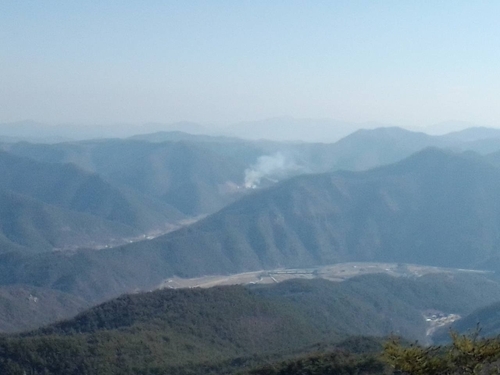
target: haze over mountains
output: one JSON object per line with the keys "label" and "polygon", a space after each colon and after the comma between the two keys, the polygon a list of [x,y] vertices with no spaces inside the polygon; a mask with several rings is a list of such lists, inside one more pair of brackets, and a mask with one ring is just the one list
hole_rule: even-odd
{"label": "haze over mountains", "polygon": [[[136,287],[149,289],[171,275],[194,276],[284,267],[302,267],[348,261],[376,261],[414,263],[465,268],[486,267],[499,253],[500,203],[496,195],[500,182],[500,171],[478,155],[460,154],[434,149],[427,149],[396,164],[363,172],[337,172],[325,174],[299,176],[247,196],[199,222],[157,238],[103,251],[82,251],[70,256],[50,253],[36,257],[9,257],[3,260],[2,278],[4,283],[32,283],[85,294],[102,293],[101,297]],[[98,280],[98,291],[80,290],[90,276]],[[37,278],[36,267],[44,267],[44,278]],[[97,268],[106,271],[93,276]],[[26,267],[32,271],[25,274]]]}
{"label": "haze over mountains", "polygon": [[[0,306],[0,330],[12,332],[47,324],[119,295],[157,289],[167,278],[231,274],[249,271],[312,267],[344,262],[379,262],[500,271],[500,129],[474,128],[438,136],[392,127],[358,130],[333,143],[280,142],[174,131],[163,131],[121,139],[115,138],[48,143],[8,142],[0,143]],[[424,307],[462,316],[499,300],[496,273],[473,276],[449,276],[409,280],[379,275],[359,280],[363,285],[342,293],[341,298],[304,300],[302,296],[350,287],[359,281],[331,285],[318,280],[285,286],[225,289],[199,294],[196,298],[225,301],[226,296],[245,305],[248,291],[257,295],[253,308],[269,311],[252,317],[238,315],[237,322],[247,318],[266,331],[270,321],[290,320],[290,331],[277,333],[276,340],[289,343],[294,331],[305,346],[318,341],[336,341],[347,335],[385,335],[396,329],[408,337],[424,339],[427,326],[422,317]],[[237,344],[229,342],[246,333],[231,331],[231,339],[219,337],[218,349],[186,339],[179,341],[185,323],[172,320],[168,323],[176,345],[192,346],[223,362],[248,351],[246,338]],[[117,305],[132,303],[128,296],[105,305],[106,314],[97,313],[105,321],[117,320]],[[315,326],[322,311],[337,311],[324,324],[335,328],[330,332]],[[163,343],[154,356],[187,354]],[[359,319],[356,330],[343,323],[352,312],[353,307]],[[144,321],[130,329],[144,331],[157,317],[145,315]],[[414,297],[395,294],[394,288],[403,288]],[[206,326],[208,337],[218,337],[219,333]],[[45,334],[33,333],[32,346]],[[342,298],[353,300],[342,311]],[[285,304],[299,315],[286,315]],[[27,344],[24,338],[16,337],[12,343]],[[119,332],[119,340],[136,340]],[[178,297],[166,292],[159,300]],[[234,345],[247,348],[242,351],[229,349]],[[125,370],[117,364],[111,374]],[[299,343],[289,350],[303,351]],[[286,288],[300,288],[299,295]],[[88,323],[99,328],[103,321]],[[156,306],[145,307],[145,311],[155,311]],[[51,335],[68,335],[54,330]],[[190,359],[175,366],[186,366]],[[148,345],[157,346],[156,338]],[[390,315],[391,323],[382,319]]]}
{"label": "haze over mountains", "polygon": [[[141,140],[104,140],[42,144],[23,143],[3,144],[3,187],[18,195],[43,202],[52,213],[37,221],[30,215],[20,216],[20,229],[4,227],[4,253],[25,248],[19,255],[8,254],[4,261],[3,282],[41,285],[76,292],[83,288],[89,299],[108,297],[135,288],[150,288],[171,275],[192,276],[269,268],[307,266],[343,261],[392,261],[463,267],[479,267],[497,256],[499,207],[496,192],[500,177],[495,165],[495,155],[459,154],[473,143],[476,151],[481,141],[490,142],[500,131],[478,128],[439,137],[394,128],[358,131],[333,144],[296,144],[191,135],[184,133],[159,133]],[[102,252],[81,251],[73,255],[48,254],[32,257],[28,253],[90,245],[99,241],[101,245],[116,244],[116,236],[127,241],[144,233],[160,234],[181,225],[183,220],[213,214],[200,222],[161,237]],[[445,147],[449,150],[426,149],[396,164],[372,170],[367,169],[400,160],[429,146]],[[40,229],[41,221],[49,228],[60,228],[59,222],[65,222],[67,235]],[[258,184],[245,185],[250,176],[258,176]],[[276,184],[277,180],[300,174],[304,175]],[[331,172],[339,169],[351,169],[365,172]],[[90,285],[85,282],[88,278],[101,280]],[[45,270],[43,277],[37,275],[39,266]],[[317,176],[312,172],[329,172]],[[268,186],[263,190],[251,189]]]}
{"label": "haze over mountains", "polygon": [[[236,137],[249,140],[260,140],[264,139],[276,141],[313,142],[331,143],[335,142],[359,129],[373,129],[383,127],[391,127],[395,125],[375,121],[359,123],[329,119],[300,118],[286,117],[277,117],[260,120],[246,121],[228,125],[201,124],[185,121],[170,123],[149,122],[141,124],[100,124],[96,125],[70,124],[48,124],[31,120],[27,120],[7,123],[0,123],[0,141],[5,142],[32,141],[30,142],[54,143],[66,141],[102,138],[123,138],[137,135],[164,131],[171,132],[181,131],[192,134],[216,136]],[[404,127],[410,130],[424,132],[431,135],[443,135],[449,133],[477,127],[483,127],[483,125],[464,121],[447,121],[431,125],[418,127]]]}
{"label": "haze over mountains", "polygon": [[239,1],[163,1],[147,2],[3,1],[0,10],[0,375],[455,375],[500,372],[500,338],[477,340],[451,334],[452,346],[443,335],[450,327],[463,334],[481,318],[486,336],[500,331],[500,131],[498,2],[481,2]]}

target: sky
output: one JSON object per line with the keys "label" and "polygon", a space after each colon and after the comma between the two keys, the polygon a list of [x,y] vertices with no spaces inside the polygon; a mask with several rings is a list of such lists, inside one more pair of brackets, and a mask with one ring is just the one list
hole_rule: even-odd
{"label": "sky", "polygon": [[403,126],[425,126],[449,120],[461,120],[489,126],[500,126],[500,1],[359,1],[355,0],[321,1],[223,1],[102,1],[0,0],[0,123],[29,119],[50,123],[98,124],[190,121],[219,125],[284,116],[299,118],[326,118],[354,122],[374,121]]}

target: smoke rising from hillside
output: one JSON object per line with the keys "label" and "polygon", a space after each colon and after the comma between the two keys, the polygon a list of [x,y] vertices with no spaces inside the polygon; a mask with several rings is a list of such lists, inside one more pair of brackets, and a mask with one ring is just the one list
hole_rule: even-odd
{"label": "smoke rising from hillside", "polygon": [[270,178],[281,176],[299,168],[294,161],[287,158],[280,152],[270,155],[265,155],[258,158],[255,164],[245,170],[245,188],[251,188],[253,189],[258,187],[264,178]]}

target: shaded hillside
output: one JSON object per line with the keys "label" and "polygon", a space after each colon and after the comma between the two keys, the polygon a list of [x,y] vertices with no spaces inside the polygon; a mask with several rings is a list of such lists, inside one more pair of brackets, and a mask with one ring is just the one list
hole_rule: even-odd
{"label": "shaded hillside", "polygon": [[486,155],[486,159],[495,166],[498,167],[500,167],[500,151],[498,152],[493,152]]}
{"label": "shaded hillside", "polygon": [[467,150],[474,151],[483,155],[499,151],[500,149],[500,129],[496,128],[476,127],[468,128],[461,131],[450,133],[442,137],[452,140],[457,145],[453,148],[460,150]]}
{"label": "shaded hillside", "polygon": [[54,163],[73,163],[84,169],[97,173],[118,186],[125,186],[144,196],[152,197],[172,206],[184,214],[195,215],[210,213],[235,200],[240,196],[234,186],[243,183],[244,168],[207,149],[198,147],[194,144],[185,142],[176,142],[156,143],[126,140],[100,140],[49,145],[22,143],[3,146],[14,154]]}
{"label": "shaded hillside", "polygon": [[31,159],[18,157],[4,152],[0,152],[0,173],[3,177],[0,181],[0,187],[31,197],[46,203],[73,211],[87,213],[111,221],[142,229],[154,227],[165,221],[166,208],[156,206],[156,209],[141,206],[139,198],[131,197],[110,184],[94,173],[87,172],[71,164],[58,164],[37,162]]}
{"label": "shaded hillside", "polygon": [[[424,133],[411,131],[396,127],[385,127],[381,128],[357,130],[334,143],[294,143],[262,141],[246,142],[240,142],[240,153],[245,152],[249,155],[259,156],[258,151],[262,154],[267,155],[278,152],[282,154],[298,167],[298,173],[317,173],[328,172],[341,169],[350,170],[365,170],[399,161],[418,151],[431,146],[440,147],[450,147],[467,142],[459,138],[444,136],[431,136]],[[216,152],[226,152],[232,144],[228,142],[224,145],[215,147],[213,143],[206,142],[203,146],[211,148]],[[236,151],[230,155],[234,157],[240,156]],[[464,150],[468,149],[464,145]]]}
{"label": "shaded hillside", "polygon": [[334,143],[284,143],[266,141],[242,142],[227,142],[223,144],[216,142],[203,142],[199,144],[216,152],[222,153],[233,158],[247,157],[241,161],[251,163],[260,155],[271,155],[278,152],[284,155],[290,163],[298,167],[294,174],[328,172],[341,169],[360,171],[400,161],[414,153],[429,147],[436,147],[447,148],[459,151],[474,151],[484,154],[500,150],[500,138],[494,138],[489,136],[499,134],[498,129],[478,128],[468,129],[464,132],[452,133],[441,136],[433,136],[423,133],[411,131],[396,127],[386,127],[382,128],[357,130]]}
{"label": "shaded hillside", "polygon": [[481,336],[490,337],[500,335],[500,302],[497,302],[488,306],[480,308],[468,315],[450,325],[439,330],[433,335],[433,339],[438,342],[445,342],[450,340],[448,332],[450,328],[460,333],[466,334],[475,332],[479,326]]}
{"label": "shaded hillside", "polygon": [[392,332],[398,332],[410,338],[423,338],[425,334],[425,323],[420,310],[430,307],[447,311],[458,306],[467,309],[500,297],[500,286],[496,284],[488,288],[491,295],[487,298],[479,297],[477,290],[486,284],[474,279],[455,280],[438,276],[425,276],[416,280],[397,279],[382,275],[370,275],[338,283],[321,280],[304,281],[294,280],[276,285],[244,287],[236,286],[205,289],[164,290],[144,294],[126,295],[91,309],[69,320],[22,335],[0,338],[0,368],[4,373],[16,369],[36,368],[49,374],[72,374],[81,373],[120,374],[150,372],[185,373],[181,367],[188,365],[191,373],[204,373],[212,367],[217,374],[217,366],[225,365],[234,368],[246,362],[242,359],[253,357],[255,361],[266,356],[282,356],[305,351],[317,342],[335,342],[351,334],[386,335]]}
{"label": "shaded hillside", "polygon": [[0,332],[6,332],[23,331],[36,328],[59,320],[66,319],[75,315],[89,306],[88,302],[72,295],[53,290],[28,286],[2,286],[0,289]]}
{"label": "shaded hillside", "polygon": [[194,135],[176,132],[167,132],[142,135],[136,137],[153,142],[180,140],[192,142],[212,151],[247,164],[254,162],[259,156],[279,152],[283,154],[304,171],[311,173],[318,173],[340,169],[355,170],[364,170],[375,167],[396,162],[416,152],[428,147],[438,147],[454,149],[460,151],[469,150],[484,154],[500,150],[500,130],[491,128],[471,128],[439,136],[434,136],[397,127],[380,127],[372,129],[359,129],[333,143],[317,143],[262,141],[251,141],[234,138]]}
{"label": "shaded hillside", "polygon": [[166,260],[173,273],[183,275],[196,275],[278,267],[302,267],[310,265],[349,261],[387,261],[473,268],[498,253],[500,242],[500,201],[497,192],[500,181],[500,171],[478,158],[429,149],[415,155],[397,164],[361,173],[338,173],[297,177],[264,191],[248,196],[202,221],[147,243],[136,243],[117,251],[124,256],[133,256],[134,252],[150,253],[152,257]]}
{"label": "shaded hillside", "polygon": [[146,140],[151,142],[168,141],[188,141],[230,158],[251,165],[259,156],[273,154],[279,151],[304,171],[317,173],[339,169],[361,170],[397,161],[417,151],[429,146],[445,145],[452,142],[447,142],[441,137],[435,137],[394,127],[392,128],[380,128],[368,130],[358,130],[334,143],[293,143],[259,140],[252,141],[233,138],[204,136],[178,133],[178,132],[143,135],[132,138]]}
{"label": "shaded hillside", "polygon": [[464,151],[468,150],[469,151],[473,151],[483,155],[486,155],[494,152],[498,152],[500,149],[500,138],[494,138],[490,139],[485,139],[474,141],[461,143],[457,146],[452,149]]}
{"label": "shaded hillside", "polygon": [[217,137],[171,132],[138,136],[144,141],[114,139],[53,144],[32,144],[28,143],[4,144],[2,148],[18,155],[53,163],[73,163],[86,170],[97,173],[112,183],[132,189],[137,193],[163,201],[185,214],[192,216],[212,213],[241,197],[246,191],[241,188],[247,175],[253,173],[263,178],[262,183],[254,184],[258,187],[267,186],[294,175],[327,172],[341,169],[354,170],[364,170],[398,161],[428,146],[447,147],[462,150],[472,149],[482,151],[500,149],[500,145],[487,137],[493,129],[471,129],[463,134],[453,134],[438,137],[393,127],[357,131],[333,144],[311,143],[295,143],[240,140],[236,138]]}
{"label": "shaded hillside", "polygon": [[366,170],[375,167],[396,162],[418,151],[430,146],[446,146],[450,143],[441,137],[430,136],[424,133],[413,132],[400,128],[393,127],[389,128],[381,128],[370,130],[359,130],[338,141],[335,145],[335,169],[362,170]]}
{"label": "shaded hillside", "polygon": [[0,263],[0,279],[2,283],[34,283],[64,290],[78,290],[89,298],[96,295],[105,297],[136,288],[151,288],[173,274],[183,277],[241,272],[247,270],[272,269],[282,267],[303,267],[350,261],[379,261],[413,263],[462,268],[484,267],[500,250],[500,200],[497,192],[500,185],[500,171],[475,155],[460,155],[429,148],[397,164],[364,172],[343,172],[295,177],[266,190],[257,191],[199,222],[155,239],[98,252],[81,251],[69,256],[52,254],[29,257],[14,256],[4,257]]}
{"label": "shaded hillside", "polygon": [[82,213],[47,204],[32,198],[0,189],[0,253],[7,253],[13,251],[20,251],[26,253],[33,253],[74,248],[84,246],[92,247],[108,243],[115,238],[129,237],[140,232],[129,226],[97,217],[86,213]]}
{"label": "shaded hillside", "polygon": [[87,172],[71,164],[44,163],[6,153],[0,152],[0,230],[0,253],[18,249],[34,252],[56,249],[64,249],[85,246],[92,247],[102,245],[123,243],[122,239],[133,237],[150,230],[163,230],[168,223],[181,219],[185,216],[166,204],[143,197],[126,190],[115,187],[94,173]]}
{"label": "shaded hillside", "polygon": [[[137,159],[129,164],[124,168],[103,173],[114,181],[132,187],[141,192],[157,197],[187,215],[195,215],[212,213],[239,198],[240,194],[233,186],[241,184],[243,176],[242,168],[207,150],[195,147],[189,144],[180,142],[159,148],[153,153]],[[129,152],[126,144],[123,148],[123,152]]]}

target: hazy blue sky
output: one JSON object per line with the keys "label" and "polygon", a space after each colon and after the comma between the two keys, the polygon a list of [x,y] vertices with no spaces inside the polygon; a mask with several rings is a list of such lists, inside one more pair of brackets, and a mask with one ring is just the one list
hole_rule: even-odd
{"label": "hazy blue sky", "polygon": [[402,125],[425,125],[453,119],[500,126],[500,1],[203,1],[54,1],[2,0],[0,4],[0,122],[28,119],[49,122],[99,123],[191,120],[206,123],[226,123],[280,116],[327,118],[358,122],[371,120]]}

